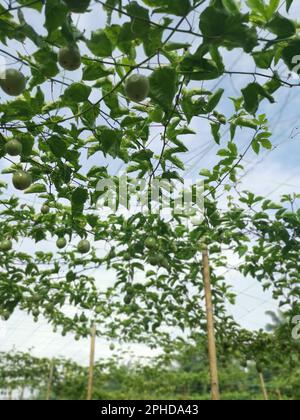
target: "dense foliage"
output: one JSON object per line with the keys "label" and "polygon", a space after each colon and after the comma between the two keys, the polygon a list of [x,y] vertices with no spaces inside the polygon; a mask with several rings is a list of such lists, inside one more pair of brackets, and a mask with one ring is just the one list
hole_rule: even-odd
{"label": "dense foliage", "polygon": [[[187,345],[179,341],[175,343],[163,354],[153,359],[145,359],[139,362],[131,360],[132,355],[124,353],[120,356],[120,349],[115,348],[110,359],[95,362],[93,398],[98,400],[133,399],[149,400],[153,399],[166,400],[171,399],[180,400],[191,399],[206,400],[210,398],[210,387],[206,343],[206,337],[198,337],[196,345]],[[52,360],[40,359],[28,354],[20,353],[7,354],[1,353],[0,358],[1,375],[0,382],[3,397],[18,399],[22,398],[39,399],[46,399],[49,387],[50,365],[54,366],[49,397],[53,399],[64,400],[78,400],[86,398],[87,387],[88,369],[66,359],[56,358]],[[278,361],[274,356],[274,346],[286,345],[285,337],[281,336],[281,324],[275,326],[272,334],[261,333],[257,336],[253,335],[251,339],[252,343],[257,349],[263,345],[268,362],[261,368],[265,377],[269,399],[276,400],[280,399],[297,400],[300,396],[299,369],[299,345],[289,350],[289,356]],[[254,362],[250,360],[246,364],[241,360],[242,351],[226,347],[226,349],[219,347],[221,357],[220,366],[220,382],[222,393],[222,398],[226,400],[259,400],[263,399],[257,368]],[[292,359],[295,365],[289,364]]]}

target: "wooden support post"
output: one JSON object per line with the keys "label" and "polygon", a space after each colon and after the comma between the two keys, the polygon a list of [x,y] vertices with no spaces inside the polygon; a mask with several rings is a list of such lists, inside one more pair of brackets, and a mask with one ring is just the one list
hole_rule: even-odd
{"label": "wooden support post", "polygon": [[96,327],[94,324],[91,329],[91,338],[90,355],[89,374],[88,382],[87,401],[91,401],[93,397],[93,378],[94,370],[95,350],[96,332]]}
{"label": "wooden support post", "polygon": [[263,396],[265,401],[269,401],[269,397],[266,387],[264,376],[262,372],[260,372],[259,375],[261,388]]}
{"label": "wooden support post", "polygon": [[203,265],[203,274],[205,295],[206,309],[207,320],[208,340],[209,362],[210,368],[211,386],[211,390],[212,400],[218,401],[220,398],[219,383],[218,372],[217,355],[215,334],[214,323],[214,315],[212,299],[212,293],[210,272],[209,259],[208,248],[204,245],[202,253]]}
{"label": "wooden support post", "polygon": [[19,398],[21,401],[24,400],[25,385],[22,385],[21,391],[20,394],[20,398]]}
{"label": "wooden support post", "polygon": [[280,389],[278,388],[276,391],[278,398],[279,401],[283,401],[283,397]]}
{"label": "wooden support post", "polygon": [[53,378],[54,372],[54,360],[52,360],[50,364],[50,367],[48,380],[47,387],[46,400],[49,401],[51,397],[52,389]]}

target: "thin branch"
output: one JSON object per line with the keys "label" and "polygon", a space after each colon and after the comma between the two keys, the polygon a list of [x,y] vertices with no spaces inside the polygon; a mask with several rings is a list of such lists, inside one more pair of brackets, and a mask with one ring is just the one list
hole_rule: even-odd
{"label": "thin branch", "polygon": [[[108,97],[118,90],[123,84],[126,80],[133,72],[135,70],[143,66],[152,59],[158,54],[160,50],[157,51],[136,65],[133,66],[120,80],[113,88],[112,90],[108,92],[94,104],[90,107],[89,107],[82,111],[74,115],[61,120],[60,123],[67,122],[74,119],[79,118],[86,113],[90,111],[95,107],[99,105]],[[164,47],[170,40],[184,21],[186,17],[182,17],[163,43],[160,49]],[[196,4],[190,11],[191,12],[196,9],[199,5],[203,3],[204,0]],[[35,124],[36,128],[45,126],[45,123]],[[58,124],[55,122],[50,121],[46,124],[54,125]]]}
{"label": "thin branch", "polygon": [[34,0],[26,4],[13,7],[13,6],[8,7],[8,9],[7,9],[1,13],[0,12],[0,17],[6,14],[11,12],[12,11],[21,10],[19,9],[30,7],[35,4],[40,3],[42,3],[42,0]]}
{"label": "thin branch", "polygon": [[205,198],[206,198],[211,195],[214,194],[223,183],[234,171],[239,165],[242,161],[252,146],[252,145],[255,140],[258,131],[257,129],[249,144],[244,152],[240,157],[236,163],[231,167],[229,171],[225,173],[225,174],[214,188],[208,192],[205,196]]}
{"label": "thin branch", "polygon": [[[166,26],[142,17],[138,16],[132,15],[124,10],[125,9],[121,9],[109,5],[100,0],[95,0],[95,1],[103,6],[108,9],[119,13],[125,16],[147,23],[151,25],[165,30],[174,31],[175,29],[174,27]],[[178,28],[177,27],[176,32],[181,33],[188,34],[202,38],[204,36],[200,34],[191,30]],[[191,9],[189,13],[191,12],[204,3],[205,0],[203,0],[200,2]],[[187,19],[185,15],[184,20]]]}

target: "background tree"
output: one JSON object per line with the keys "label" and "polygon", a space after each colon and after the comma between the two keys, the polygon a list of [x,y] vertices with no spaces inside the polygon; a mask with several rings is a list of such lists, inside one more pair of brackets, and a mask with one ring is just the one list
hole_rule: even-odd
{"label": "background tree", "polygon": [[[211,260],[213,296],[219,342],[237,339],[239,328],[226,312],[225,303],[235,301],[224,275],[229,250],[242,258],[238,270],[258,280],[266,289],[271,288],[276,299],[292,313],[296,312],[299,293],[298,257],[299,253],[299,216],[297,196],[285,197],[280,205],[249,192],[231,198],[226,209],[221,209],[218,193],[233,194],[247,153],[273,149],[267,115],[260,113],[263,102],[274,103],[279,90],[299,87],[299,83],[281,76],[279,70],[281,64],[291,72],[300,46],[297,31],[297,23],[289,13],[293,1],[286,2],[285,14],[279,2],[248,1],[243,7],[234,0],[191,1],[187,0],[94,1],[80,2],[73,6],[67,1],[47,0],[32,2],[16,1],[7,5],[0,5],[0,52],[18,64],[6,69],[2,79],[0,154],[3,170],[1,210],[1,268],[0,277],[1,315],[7,321],[16,308],[29,312],[37,322],[41,314],[65,334],[75,332],[77,339],[88,336],[91,323],[101,324],[101,335],[125,341],[138,340],[154,345],[167,343],[171,332],[182,330],[188,337],[205,329],[203,277],[200,254],[203,241],[208,241]],[[120,190],[120,180],[116,175],[116,168],[121,164],[130,176],[130,185],[139,180],[181,181],[185,171],[184,158],[189,151],[188,139],[199,137],[192,124],[197,120],[210,127],[212,139],[218,147],[215,163],[209,168],[197,168],[205,183],[205,211],[203,223],[197,224],[191,216],[199,216],[199,208],[188,216],[172,212],[167,220],[154,213],[137,212],[131,218],[113,212],[105,219],[100,217],[95,204],[103,195],[97,188],[99,180],[111,182]],[[224,88],[214,86],[224,75],[245,77],[245,85],[235,98],[228,98]],[[225,52],[237,50],[253,62],[253,71],[241,72],[229,69]],[[76,25],[76,16],[90,10],[106,18],[96,29],[82,31]],[[102,266],[116,271],[116,281],[104,291],[89,271]],[[20,205],[22,194],[31,194],[40,200],[41,206]],[[222,126],[229,129],[229,142],[222,140]],[[106,244],[106,254],[101,256],[96,247]],[[225,115],[221,110],[230,105],[233,109]],[[68,304],[75,310],[75,315],[65,310]],[[35,253],[26,250],[34,241]],[[181,42],[181,34],[186,35],[186,42]],[[10,184],[7,192],[4,179]],[[137,277],[142,271],[144,280]],[[57,244],[49,247],[51,240]]]}

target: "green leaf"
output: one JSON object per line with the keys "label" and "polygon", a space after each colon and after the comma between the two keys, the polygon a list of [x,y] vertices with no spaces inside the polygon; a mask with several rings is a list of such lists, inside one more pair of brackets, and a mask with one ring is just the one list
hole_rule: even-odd
{"label": "green leaf", "polygon": [[68,10],[65,4],[59,0],[46,0],[45,13],[45,27],[47,28],[48,32],[51,32],[58,28],[63,24],[66,19],[67,14]]}
{"label": "green leaf", "polygon": [[168,160],[174,164],[172,165],[174,165],[180,169],[183,170],[185,169],[184,163],[175,155],[168,155],[167,157],[167,161]]}
{"label": "green leaf", "polygon": [[191,47],[191,44],[187,43],[174,42],[170,42],[166,44],[164,48],[167,51],[174,51],[183,49],[186,50]]}
{"label": "green leaf", "polygon": [[149,79],[150,81],[150,96],[153,101],[161,106],[165,110],[170,110],[176,93],[177,77],[176,72],[173,68],[167,67],[163,67],[157,69],[153,71]]}
{"label": "green leaf", "polygon": [[144,48],[145,52],[147,56],[153,55],[157,50],[159,50],[162,44],[162,38],[164,30],[163,28],[157,27],[150,27],[146,35],[143,40]]}
{"label": "green leaf", "polygon": [[220,130],[221,125],[218,123],[211,123],[211,131],[214,139],[217,144],[220,144],[221,139]]}
{"label": "green leaf", "polygon": [[42,11],[43,7],[43,2],[41,1],[35,1],[22,0],[18,0],[18,3],[29,8],[35,9],[36,10],[40,12]]}
{"label": "green leaf", "polygon": [[73,216],[78,216],[82,214],[84,209],[84,206],[89,197],[88,193],[86,189],[82,187],[78,187],[73,191],[71,200],[72,208],[72,212]]}
{"label": "green leaf", "polygon": [[207,113],[211,113],[216,107],[219,103],[224,92],[224,89],[218,89],[209,99],[207,103],[206,108]]}
{"label": "green leaf", "polygon": [[57,54],[48,47],[44,45],[44,47],[35,52],[33,55],[38,65],[38,69],[32,68],[32,74],[40,79],[39,83],[43,82],[44,78],[48,78],[56,76],[59,72],[57,64]]}
{"label": "green leaf", "polygon": [[231,155],[230,151],[227,149],[220,149],[217,153],[217,155],[223,157],[227,157]]}
{"label": "green leaf", "polygon": [[267,27],[270,31],[274,33],[280,38],[286,38],[290,37],[294,35],[296,31],[296,27],[295,23],[291,20],[283,16],[278,13],[276,13],[272,20],[268,23]]}
{"label": "green leaf", "polygon": [[[282,57],[285,63],[291,71],[295,71],[293,70],[295,69],[297,64],[299,64],[300,48],[300,39],[296,39],[291,41],[290,41],[287,47],[285,47],[282,51]],[[298,57],[298,62],[297,60]]]}
{"label": "green leaf", "polygon": [[92,88],[82,83],[74,83],[66,89],[62,97],[62,100],[67,102],[68,103],[78,103],[82,102],[87,101],[90,95]]}
{"label": "green leaf", "polygon": [[109,38],[106,33],[105,30],[97,30],[97,31],[91,33],[91,39],[87,41],[87,45],[90,50],[95,56],[102,57],[108,57],[112,55],[113,50],[113,46],[110,39]]}
{"label": "green leaf", "polygon": [[259,154],[260,150],[260,143],[257,141],[253,141],[252,143],[252,147],[253,151],[257,154]]}
{"label": "green leaf", "polygon": [[263,0],[247,0],[247,3],[250,8],[255,12],[261,15],[266,18],[267,18],[267,10]]}
{"label": "green leaf", "polygon": [[34,144],[34,137],[29,133],[21,133],[18,135],[18,139],[22,144],[22,156],[24,156],[26,157],[31,155]]}
{"label": "green leaf", "polygon": [[106,154],[108,153],[115,158],[119,155],[121,143],[122,136],[122,132],[118,130],[114,130],[104,126],[102,127],[98,127],[97,134],[97,138],[101,147],[101,150]]}
{"label": "green leaf", "polygon": [[148,10],[140,6],[136,1],[131,1],[130,4],[125,7],[127,11],[127,12],[130,16],[132,21],[131,25],[131,29],[135,36],[138,37],[142,38],[146,37],[150,28],[150,25],[149,14]]}
{"label": "green leaf", "polygon": [[237,14],[240,13],[240,9],[238,4],[236,0],[222,0],[222,3],[225,8],[231,13],[233,14]]}
{"label": "green leaf", "polygon": [[241,47],[247,52],[251,52],[258,42],[256,30],[252,27],[248,27],[245,22],[247,21],[247,16],[240,13],[236,14],[229,13],[225,8],[218,8],[210,6],[202,12],[200,19],[200,29],[204,37],[207,38],[207,42],[223,45],[231,49],[232,48]]}
{"label": "green leaf", "polygon": [[281,80],[280,82],[280,77],[275,71],[274,76],[274,78],[270,79],[264,86],[265,91],[269,93],[271,95],[277,91],[282,85]]}
{"label": "green leaf", "polygon": [[134,48],[132,44],[136,37],[135,36],[131,28],[131,23],[129,22],[125,22],[121,28],[118,38],[117,45],[120,50],[124,53],[131,57],[135,57],[135,53]]}
{"label": "green leaf", "polygon": [[274,102],[274,100],[272,96],[265,90],[263,86],[262,86],[257,83],[253,82],[254,83],[249,84],[246,88],[242,89],[245,104],[245,108],[250,114],[255,114],[258,109],[260,101],[264,98],[268,98],[270,102]]}
{"label": "green leaf", "polygon": [[211,45],[209,49],[210,54],[214,63],[216,64],[217,68],[220,72],[224,72],[225,68],[223,61],[223,59],[218,47],[214,45]]}
{"label": "green leaf", "polygon": [[67,146],[65,142],[64,143],[64,139],[58,136],[51,136],[47,141],[47,143],[51,151],[56,157],[60,158],[65,156],[67,151]]}
{"label": "green leaf", "polygon": [[262,204],[262,209],[265,210],[276,210],[281,209],[281,206],[275,203],[270,200],[265,200]]}
{"label": "green leaf", "polygon": [[195,55],[188,54],[181,62],[180,67],[181,73],[192,80],[211,80],[219,78],[223,73],[223,69],[220,69],[217,63],[212,60],[207,59],[200,56],[196,53]]}
{"label": "green leaf", "polygon": [[288,13],[293,2],[293,0],[286,0],[286,10]]}
{"label": "green leaf", "polygon": [[31,106],[30,101],[27,101],[23,99],[17,99],[8,103],[10,105],[4,104],[0,104],[0,112],[3,113],[1,118],[5,121],[12,121],[16,119],[23,120],[23,121],[30,120],[34,115],[34,111]]}
{"label": "green leaf", "polygon": [[269,69],[275,56],[275,51],[273,50],[266,50],[268,51],[264,51],[254,52],[252,55],[254,59],[256,65],[261,68],[265,69]]}
{"label": "green leaf", "polygon": [[268,139],[261,139],[260,142],[263,147],[268,150],[272,150],[273,146],[270,140]]}
{"label": "green leaf", "polygon": [[241,259],[248,251],[248,246],[246,245],[241,245],[238,248],[238,252]]}
{"label": "green leaf", "polygon": [[44,184],[36,183],[37,184],[32,184],[29,188],[24,191],[25,195],[26,194],[43,193],[47,191],[46,186]]}
{"label": "green leaf", "polygon": [[269,5],[267,9],[268,17],[271,18],[275,13],[278,9],[280,5],[281,1],[279,0],[270,0]]}
{"label": "green leaf", "polygon": [[156,11],[160,13],[164,13],[173,14],[179,16],[186,16],[189,12],[191,8],[191,5],[190,0],[143,0],[144,3],[149,6],[153,7],[157,7]]}
{"label": "green leaf", "polygon": [[108,75],[113,73],[113,70],[106,69],[101,63],[93,62],[91,63],[90,63],[84,67],[83,72],[82,80],[89,81],[93,81],[98,79],[102,77],[108,76]]}
{"label": "green leaf", "polygon": [[150,160],[153,156],[153,151],[148,149],[144,149],[140,151],[135,153],[131,156],[132,160],[139,162],[142,161],[146,160]]}
{"label": "green leaf", "polygon": [[256,120],[251,120],[247,118],[239,117],[234,120],[235,125],[239,126],[244,127],[250,128],[255,130],[258,128],[258,124],[257,124]]}

